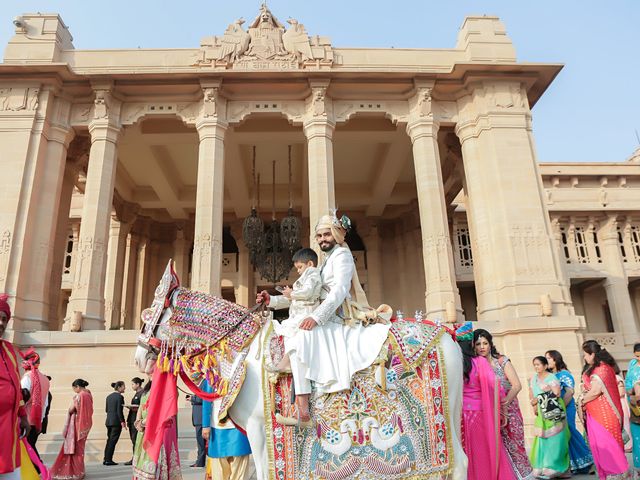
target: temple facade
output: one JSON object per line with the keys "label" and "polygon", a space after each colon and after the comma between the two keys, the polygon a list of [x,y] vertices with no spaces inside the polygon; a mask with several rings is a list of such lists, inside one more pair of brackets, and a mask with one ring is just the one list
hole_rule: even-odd
{"label": "temple facade", "polygon": [[[575,374],[581,367],[580,342],[591,337],[605,345],[625,367],[638,336],[640,301],[640,151],[621,163],[538,163],[531,111],[563,65],[519,62],[504,26],[497,17],[466,17],[452,49],[340,48],[321,35],[312,35],[294,18],[285,26],[264,6],[249,26],[240,19],[192,49],[77,50],[65,22],[56,14],[24,14],[0,64],[0,142],[2,161],[0,216],[0,290],[9,294],[14,313],[9,334],[17,345],[33,345],[43,353],[43,371],[53,376],[56,400],[70,397],[70,382],[78,376],[89,380],[98,406],[112,381],[134,377],[132,358],[142,310],[148,306],[165,264],[172,258],[183,285],[252,306],[256,291],[275,287],[260,272],[243,240],[243,222],[254,210],[266,225],[292,214],[302,222],[301,245],[310,245],[317,218],[335,208],[351,217],[354,227],[348,238],[370,304],[385,302],[408,317],[418,310],[423,317],[449,322],[471,320],[495,334],[499,348],[510,357],[523,380],[531,374],[531,358],[551,348],[561,350]],[[98,407],[88,453],[98,459],[105,437]],[[61,425],[67,405],[57,400],[50,429]],[[46,453],[57,453],[57,437],[50,437]],[[277,283],[292,284],[294,272]]]}

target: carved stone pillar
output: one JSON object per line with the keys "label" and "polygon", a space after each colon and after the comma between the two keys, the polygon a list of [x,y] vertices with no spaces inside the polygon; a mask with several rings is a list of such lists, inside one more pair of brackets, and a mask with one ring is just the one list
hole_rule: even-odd
{"label": "carved stone pillar", "polygon": [[130,319],[130,328],[139,329],[140,325],[140,315],[143,310],[151,305],[146,305],[146,296],[149,280],[148,276],[151,257],[151,241],[149,235],[149,227],[140,238],[138,245],[136,275],[135,297],[133,315]]}
{"label": "carved stone pillar", "polygon": [[480,320],[497,320],[503,318],[519,318],[540,315],[540,295],[551,295],[555,315],[573,315],[573,310],[567,289],[562,285],[559,257],[553,243],[553,237],[534,151],[530,116],[525,93],[519,83],[488,83],[476,85],[472,93],[459,100],[460,114],[456,129],[462,148],[468,199],[468,218],[474,254],[474,270],[478,300],[478,311]]}
{"label": "carved stone pillar", "polygon": [[238,264],[236,292],[236,302],[244,306],[249,307],[255,304],[255,292],[253,264],[251,264],[249,251],[242,240],[242,226],[240,224],[232,226],[231,232],[236,241],[238,249]]}
{"label": "carved stone pillar", "polygon": [[203,117],[198,120],[196,125],[200,141],[199,148],[193,259],[191,287],[195,290],[220,296],[221,288],[222,239],[223,225],[224,181],[224,141],[227,124],[216,115],[217,109],[215,101],[212,113],[207,114],[206,107],[209,102],[205,101],[205,111]]}
{"label": "carved stone pillar", "polygon": [[72,228],[69,219],[70,207],[75,186],[81,166],[88,158],[90,143],[87,137],[74,139],[69,148],[56,221],[57,222],[53,252],[53,263],[49,280],[50,287],[49,296],[49,330],[56,330],[60,328],[64,319],[65,311],[60,312],[62,308],[60,294],[61,294],[62,278],[69,232]]}
{"label": "carved stone pillar", "polygon": [[120,102],[111,95],[110,87],[97,88],[93,111],[93,119],[88,127],[91,137],[91,145],[83,205],[77,264],[72,292],[69,302],[65,324],[67,325],[75,312],[82,312],[84,330],[104,329],[104,291],[106,268],[106,251],[108,239],[117,161],[117,141],[120,131],[119,118]]}
{"label": "carved stone pillar", "polygon": [[125,329],[132,329],[135,322],[135,303],[136,281],[138,258],[138,247],[140,240],[140,236],[135,229],[135,225],[127,238],[126,245],[125,264],[123,282],[121,315],[120,324],[120,328]]}
{"label": "carved stone pillar", "polygon": [[[15,312],[15,298],[23,248],[24,236],[19,225],[20,219],[26,215],[26,207],[21,200],[23,187],[31,184],[33,180],[26,175],[28,169],[34,169],[33,164],[37,162],[37,151],[44,151],[46,140],[43,135],[44,118],[38,118],[38,98],[41,86],[13,85],[4,84],[0,90],[0,143],[3,147],[2,154],[3,173],[0,177],[0,189],[3,199],[0,203],[0,290],[10,296],[9,300]],[[14,314],[9,323],[9,327],[18,330],[22,327],[20,319]],[[36,95],[36,104],[33,108],[27,100],[32,95]]]}
{"label": "carved stone pillar", "polygon": [[[540,351],[540,347],[561,349],[570,364],[577,364],[580,354],[578,333],[584,326],[584,319],[575,315],[568,289],[563,284],[558,252],[554,246],[552,232],[536,157],[526,90],[520,83],[487,81],[467,85],[467,95],[458,100],[458,116],[455,130],[462,147],[466,194],[468,198],[466,206],[473,252],[475,288],[477,293],[479,327],[490,330],[503,350],[507,351],[517,371],[524,372],[530,369],[530,359]],[[541,297],[550,296],[552,307],[551,316],[543,316]]]}
{"label": "carved stone pillar", "polygon": [[150,306],[154,298],[154,293],[166,265],[166,261],[162,262],[160,260],[161,241],[155,238],[149,242],[149,261],[147,267],[145,294],[141,311]]}
{"label": "carved stone pillar", "polygon": [[184,286],[189,284],[188,272],[189,262],[189,248],[190,242],[187,238],[184,226],[180,224],[176,231],[176,237],[173,242],[173,255],[174,267],[179,279]]}
{"label": "carved stone pillar", "polygon": [[335,127],[332,113],[332,105],[330,99],[326,98],[326,90],[328,82],[315,82],[311,84],[312,96],[308,106],[307,119],[304,123],[303,130],[307,140],[307,147],[309,206],[309,217],[311,245],[315,247],[315,227],[320,217],[329,213],[336,206],[333,158],[333,135]]}
{"label": "carved stone pillar", "polygon": [[560,270],[559,270],[561,282],[564,288],[569,289],[570,287],[570,280],[567,271],[566,264],[567,266],[567,261],[564,250],[562,239],[562,233],[560,227],[560,221],[558,217],[551,218],[551,226],[553,235],[554,245],[558,255],[560,266]]}
{"label": "carved stone pillar", "polygon": [[370,305],[375,307],[383,302],[383,276],[380,243],[380,237],[377,225],[373,224],[369,227],[369,231],[364,240],[366,247],[367,269],[368,287],[367,296]]}
{"label": "carved stone pillar", "polygon": [[456,279],[444,192],[437,137],[439,126],[434,119],[431,110],[431,88],[419,88],[412,115],[407,127],[407,132],[412,141],[414,163],[422,237],[422,246],[426,286],[425,299],[425,317],[445,319],[447,302],[453,302],[457,311],[459,320],[464,319]]}
{"label": "carved stone pillar", "polygon": [[33,178],[30,202],[25,217],[24,237],[29,242],[23,246],[22,261],[19,266],[19,273],[14,314],[22,323],[21,328],[25,330],[49,330],[50,299],[51,285],[47,274],[52,271],[54,264],[54,248],[58,215],[63,185],[68,146],[74,135],[67,122],[70,106],[67,100],[49,98],[47,105],[47,114],[57,120],[47,121],[44,128],[47,140],[38,153]]}
{"label": "carved stone pillar", "polygon": [[413,312],[410,309],[409,300],[407,294],[408,283],[405,273],[407,268],[406,265],[406,257],[405,246],[402,238],[403,236],[402,225],[397,223],[393,233],[395,251],[394,256],[396,259],[396,263],[399,279],[399,302],[397,306],[394,305],[395,308],[403,311],[406,316],[412,316]]}
{"label": "carved stone pillar", "polygon": [[632,344],[637,341],[638,326],[632,301],[629,290],[628,280],[620,248],[617,228],[618,222],[616,214],[610,214],[607,220],[599,229],[598,236],[604,264],[607,274],[603,284],[607,297],[609,307],[616,332],[624,334],[625,344]]}
{"label": "carved stone pillar", "polygon": [[123,281],[125,265],[127,242],[127,238],[138,209],[136,205],[129,204],[124,202],[116,204],[116,215],[111,218],[108,252],[106,280],[105,285],[105,320],[107,329],[119,329],[121,316],[122,302]]}

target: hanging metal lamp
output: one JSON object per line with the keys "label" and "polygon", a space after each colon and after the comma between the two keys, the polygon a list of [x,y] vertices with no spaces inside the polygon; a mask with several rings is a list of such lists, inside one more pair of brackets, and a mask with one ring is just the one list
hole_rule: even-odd
{"label": "hanging metal lamp", "polygon": [[249,251],[251,259],[253,263],[257,254],[262,248],[262,243],[264,239],[264,224],[262,220],[258,215],[256,204],[256,197],[259,196],[259,186],[256,179],[256,147],[253,145],[252,176],[252,206],[250,215],[244,219],[242,230],[243,240]]}
{"label": "hanging metal lamp", "polygon": [[300,248],[300,242],[302,226],[301,220],[293,214],[292,189],[292,171],[291,148],[291,144],[288,147],[288,214],[282,221],[280,225],[280,233],[283,246],[292,254]]}

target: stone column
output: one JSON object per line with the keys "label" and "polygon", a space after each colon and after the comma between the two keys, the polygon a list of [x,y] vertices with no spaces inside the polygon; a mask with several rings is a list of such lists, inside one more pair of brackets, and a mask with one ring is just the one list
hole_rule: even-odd
{"label": "stone column", "polygon": [[224,171],[225,153],[224,142],[227,124],[224,120],[224,102],[218,97],[218,86],[203,86],[205,98],[203,105],[202,115],[196,123],[200,142],[199,147],[193,259],[191,287],[195,290],[219,296],[221,292],[222,245],[224,189]]}
{"label": "stone column", "polygon": [[380,246],[380,237],[377,225],[372,224],[367,235],[364,240],[366,248],[368,287],[367,295],[370,305],[376,307],[384,301],[383,292],[383,276],[381,255]]}
{"label": "stone column", "polygon": [[393,233],[395,248],[394,256],[396,260],[396,264],[399,280],[399,285],[400,293],[399,298],[400,304],[395,308],[400,310],[408,317],[412,317],[414,312],[409,310],[410,308],[407,292],[408,287],[407,280],[405,273],[407,268],[406,263],[406,257],[405,246],[402,237],[403,237],[402,224],[398,223],[395,227]]}
{"label": "stone column", "polygon": [[610,214],[607,219],[599,228],[598,237],[604,265],[608,274],[603,283],[605,289],[614,327],[617,333],[622,333],[626,344],[632,344],[637,341],[638,328],[633,305],[629,290],[628,279],[626,272],[623,258],[621,253],[617,228],[618,224],[617,214]]}
{"label": "stone column", "polygon": [[[455,130],[462,147],[466,194],[468,198],[466,206],[474,258],[474,275],[478,306],[478,328],[488,328],[512,360],[517,371],[522,374],[530,369],[531,358],[540,353],[540,348],[561,350],[571,364],[576,364],[580,356],[578,332],[584,327],[584,319],[575,315],[568,289],[563,284],[561,266],[555,247],[541,179],[537,164],[526,90],[519,82],[485,81],[467,84],[466,95],[458,100],[458,115]],[[543,316],[541,298],[549,295],[552,306],[551,316]]]}
{"label": "stone column", "polygon": [[120,328],[120,324],[122,304],[123,279],[124,275],[127,244],[127,238],[138,209],[137,206],[123,202],[118,202],[116,208],[116,215],[112,216],[110,227],[105,288],[105,314],[106,328],[111,330]]}
{"label": "stone column", "polygon": [[553,235],[536,160],[526,93],[520,83],[486,82],[473,85],[472,93],[458,100],[459,116],[456,131],[462,146],[468,201],[468,219],[474,254],[474,271],[478,301],[478,311],[480,320],[494,320],[540,316],[540,299],[542,295],[551,295],[554,316],[574,315],[567,287],[562,284],[562,272],[558,253],[553,243]]}
{"label": "stone column", "polygon": [[242,240],[242,224],[237,224],[232,226],[231,232],[236,241],[238,249],[238,266],[236,292],[236,302],[247,307],[252,307],[255,303],[255,290],[253,265],[251,264],[249,251]]}
{"label": "stone column", "polygon": [[326,89],[329,82],[312,82],[311,87],[313,92],[309,105],[307,117],[303,125],[303,130],[307,140],[307,162],[309,201],[309,217],[311,245],[315,246],[315,227],[320,217],[329,213],[336,206],[333,159],[333,136],[335,125],[333,118],[331,101],[326,96]]}
{"label": "stone column", "polygon": [[73,288],[69,302],[65,325],[69,325],[69,321],[76,311],[82,313],[84,330],[104,329],[104,290],[106,270],[106,251],[108,239],[117,161],[117,140],[120,132],[119,117],[120,103],[111,95],[110,86],[96,89],[93,113],[93,118],[89,126],[91,137],[91,145],[83,205],[77,264],[75,272]]}
{"label": "stone column", "polygon": [[134,312],[135,306],[136,278],[138,258],[138,247],[140,240],[140,236],[135,230],[135,225],[134,228],[127,238],[126,245],[125,265],[123,281],[121,317],[120,322],[120,328],[125,329],[133,329],[135,318]]}
{"label": "stone column", "polygon": [[147,267],[145,295],[143,304],[140,313],[146,308],[150,307],[152,302],[153,302],[155,290],[160,280],[166,264],[161,265],[159,259],[161,247],[162,245],[160,239],[153,238],[149,245],[149,259]]}
{"label": "stone column", "polygon": [[176,236],[173,242],[173,254],[174,268],[182,285],[188,285],[188,270],[189,254],[188,250],[189,244],[185,234],[185,229],[183,225],[179,225],[176,231]]}
{"label": "stone column", "polygon": [[73,192],[81,166],[88,158],[90,143],[87,137],[78,137],[72,142],[68,151],[66,164],[56,222],[57,222],[53,252],[53,263],[49,280],[50,287],[49,296],[49,330],[58,330],[64,320],[65,311],[60,312],[62,308],[60,297],[68,237],[70,226],[69,215]]}
{"label": "stone column", "polygon": [[140,315],[142,311],[150,305],[146,305],[146,299],[147,287],[149,280],[148,276],[151,257],[151,243],[147,228],[147,232],[139,239],[137,257],[136,277],[135,296],[134,307],[130,321],[131,328],[138,329],[140,326]]}
{"label": "stone column", "polygon": [[70,105],[67,100],[56,98],[49,101],[48,115],[56,119],[45,124],[44,133],[47,139],[45,146],[38,158],[33,179],[32,198],[25,219],[25,239],[29,241],[24,246],[22,261],[20,265],[14,315],[22,321],[22,330],[45,330],[49,329],[50,299],[51,285],[47,274],[52,271],[54,264],[54,248],[59,210],[63,185],[68,146],[74,134],[67,122]]}
{"label": "stone column", "polygon": [[407,125],[407,130],[412,142],[415,173],[419,207],[426,289],[425,296],[425,317],[430,318],[440,317],[444,319],[446,315],[446,304],[451,301],[457,310],[459,320],[463,319],[461,303],[457,286],[444,192],[437,137],[439,126],[431,110],[431,88],[420,87],[418,91],[411,119]]}

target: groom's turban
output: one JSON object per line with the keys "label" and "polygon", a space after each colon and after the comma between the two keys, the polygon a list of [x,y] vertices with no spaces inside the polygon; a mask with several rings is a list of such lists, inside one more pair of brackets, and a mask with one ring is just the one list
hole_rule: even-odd
{"label": "groom's turban", "polygon": [[333,236],[337,244],[341,245],[345,242],[346,231],[336,216],[328,215],[323,215],[319,220],[317,224],[315,229],[316,233],[320,230],[325,229],[330,229]]}

